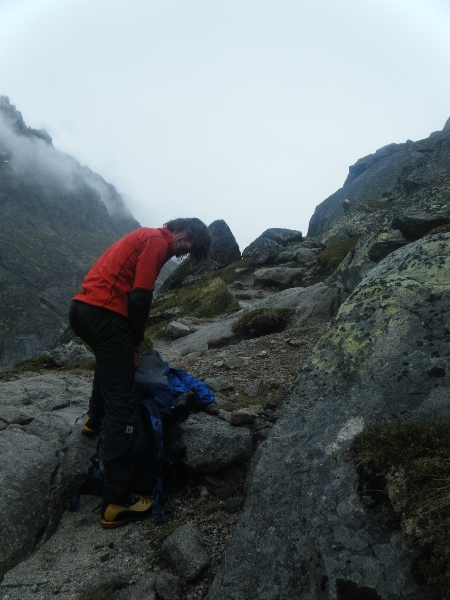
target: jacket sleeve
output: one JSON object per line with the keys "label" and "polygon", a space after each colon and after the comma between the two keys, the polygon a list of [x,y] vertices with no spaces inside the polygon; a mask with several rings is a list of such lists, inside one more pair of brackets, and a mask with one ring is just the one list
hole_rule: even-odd
{"label": "jacket sleeve", "polygon": [[132,334],[132,339],[133,347],[139,346],[142,342],[144,338],[144,333],[146,321],[148,317],[151,305],[153,295],[152,291],[141,288],[135,288],[129,293],[128,302],[128,317],[129,327]]}

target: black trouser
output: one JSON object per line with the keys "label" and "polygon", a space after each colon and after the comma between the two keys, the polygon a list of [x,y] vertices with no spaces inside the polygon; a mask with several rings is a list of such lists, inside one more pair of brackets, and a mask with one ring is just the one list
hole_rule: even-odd
{"label": "black trouser", "polygon": [[131,492],[130,487],[133,478],[135,466],[131,453],[132,435],[138,416],[138,407],[134,387],[135,372],[132,336],[128,326],[128,318],[112,311],[73,300],[69,315],[70,324],[74,332],[93,349],[96,359],[93,390],[87,414],[100,417],[106,416],[106,425],[104,443],[104,500],[109,503],[123,504]]}

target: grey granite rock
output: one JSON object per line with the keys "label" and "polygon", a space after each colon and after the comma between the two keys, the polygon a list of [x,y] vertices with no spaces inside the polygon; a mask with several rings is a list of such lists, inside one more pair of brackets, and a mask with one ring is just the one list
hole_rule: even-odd
{"label": "grey granite rock", "polygon": [[300,327],[312,322],[323,321],[329,320],[338,309],[340,302],[340,291],[338,287],[323,283],[319,283],[312,286],[305,288],[298,287],[285,290],[257,302],[253,305],[252,309],[261,308],[282,308],[287,307],[295,309],[295,313],[290,323],[291,326]]}
{"label": "grey granite rock", "polygon": [[241,259],[241,254],[237,243],[229,227],[225,221],[221,220],[216,220],[207,227],[211,237],[211,248],[208,263],[200,263],[196,266],[192,266],[186,261],[181,262],[177,267],[165,280],[161,286],[159,291],[163,293],[181,286],[189,285],[200,279],[203,275],[225,266]]}
{"label": "grey granite rock", "polygon": [[75,426],[76,419],[82,415],[87,404],[91,386],[79,378],[65,374],[41,375],[0,384],[0,420],[8,424],[0,432],[0,512],[2,516],[0,523],[0,575],[30,554],[38,541],[45,541],[54,531],[64,510],[66,501],[80,473],[84,473],[93,451],[92,445],[80,435],[80,428]]}
{"label": "grey granite rock", "polygon": [[249,257],[251,264],[256,265],[273,264],[275,261],[277,256],[282,250],[282,246],[273,240],[266,238],[258,238],[253,242],[244,250],[242,255],[244,259]]}
{"label": "grey granite rock", "polygon": [[191,333],[190,327],[177,321],[172,321],[167,325],[166,332],[167,337],[175,339],[187,336]]}
{"label": "grey granite rock", "polygon": [[184,466],[190,473],[201,474],[212,474],[218,472],[231,465],[239,463],[249,459],[253,452],[252,437],[249,429],[232,427],[229,423],[200,412],[190,416],[181,426],[182,441],[186,448],[186,453],[183,459]]}
{"label": "grey granite rock", "polygon": [[159,600],[183,600],[183,591],[184,585],[182,580],[176,576],[166,573],[162,573],[158,575],[156,582],[156,588],[157,596]]}
{"label": "grey granite rock", "polygon": [[423,236],[431,230],[442,225],[446,225],[450,224],[450,217],[439,212],[429,213],[422,211],[417,211],[398,215],[392,222],[392,228],[400,230],[403,235],[409,239],[417,239]]}
{"label": "grey granite rock", "polygon": [[94,359],[94,355],[84,345],[76,343],[72,341],[65,344],[58,346],[47,353],[57,366],[69,366],[75,368],[77,368],[87,361]]}
{"label": "grey granite rock", "polygon": [[[427,600],[436,597],[429,588],[416,582],[411,572],[411,560],[398,533],[390,529],[380,511],[367,511],[361,502],[358,491],[358,478],[348,459],[349,448],[356,435],[370,422],[398,422],[407,419],[450,417],[450,375],[446,358],[450,353],[450,286],[450,234],[437,234],[412,243],[389,255],[375,266],[341,307],[332,324],[300,371],[270,436],[266,441],[256,468],[246,504],[233,538],[207,596],[208,600],[230,600],[236,598],[275,600],[298,598],[303,600],[356,598]],[[440,377],[433,376],[437,359]]]}
{"label": "grey granite rock", "polygon": [[294,287],[301,282],[306,271],[300,268],[291,268],[283,266],[279,266],[277,267],[272,267],[255,270],[254,277],[255,283],[260,285],[282,287]]}
{"label": "grey granite rock", "polygon": [[210,557],[208,552],[204,545],[201,533],[197,526],[192,523],[188,523],[178,528],[164,542],[162,548],[163,553],[172,565],[175,570],[187,581],[195,579],[210,563]]}

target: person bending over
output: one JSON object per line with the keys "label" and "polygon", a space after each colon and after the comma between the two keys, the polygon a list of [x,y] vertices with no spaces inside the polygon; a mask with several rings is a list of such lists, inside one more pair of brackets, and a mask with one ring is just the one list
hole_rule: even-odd
{"label": "person bending over", "polygon": [[75,295],[70,308],[69,319],[72,330],[93,349],[96,359],[93,388],[86,420],[82,432],[90,437],[97,434],[104,417],[106,421],[104,444],[104,486],[101,523],[104,528],[116,527],[132,520],[141,519],[151,515],[151,499],[133,494],[134,462],[131,453],[132,434],[138,418],[138,408],[134,386],[135,370],[139,365],[140,347],[144,338],[144,328],[150,309],[155,282],[163,264],[174,255],[178,257],[188,254],[193,263],[207,258],[212,243],[206,225],[197,218],[178,218],[167,223],[161,228],[139,228],[116,242],[96,261],[82,282],[82,291]]}

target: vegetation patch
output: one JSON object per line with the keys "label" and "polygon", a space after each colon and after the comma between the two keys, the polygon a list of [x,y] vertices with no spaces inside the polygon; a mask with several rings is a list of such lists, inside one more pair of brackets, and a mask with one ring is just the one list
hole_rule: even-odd
{"label": "vegetation patch", "polygon": [[[209,274],[206,277],[210,278],[219,277],[227,284],[233,283],[235,280],[239,279],[244,272],[249,269],[251,261],[249,257],[238,261],[236,261],[225,267],[219,270]],[[235,270],[238,269],[238,272]]]}
{"label": "vegetation patch", "polygon": [[414,572],[420,580],[429,584],[439,592],[439,597],[445,600],[450,599],[450,499],[450,423],[446,421],[429,420],[420,422],[410,421],[395,425],[372,424],[356,439],[351,450],[351,459],[360,477],[360,491],[368,504],[387,503],[391,515],[399,524],[408,546],[414,557]]}
{"label": "vegetation patch", "polygon": [[155,308],[160,312],[176,307],[181,308],[177,314],[177,318],[188,316],[197,317],[212,317],[224,313],[229,313],[239,309],[238,304],[230,293],[223,279],[219,277],[209,280],[202,280],[191,285],[180,289],[175,293],[168,294],[157,299],[155,303]]}
{"label": "vegetation patch", "polygon": [[432,235],[440,233],[445,233],[450,232],[450,224],[445,224],[434,228],[424,235],[427,236]]}
{"label": "vegetation patch", "polygon": [[262,308],[243,313],[236,322],[232,324],[232,329],[235,335],[243,335],[258,336],[270,334],[283,331],[296,311],[292,308]]}
{"label": "vegetation patch", "polygon": [[355,210],[361,211],[367,213],[372,213],[377,212],[381,210],[386,210],[390,207],[389,204],[390,200],[382,198],[384,199],[369,199],[366,205],[357,205]]}
{"label": "vegetation patch", "polygon": [[53,369],[58,368],[56,364],[48,355],[44,354],[40,354],[32,360],[21,363],[11,369],[0,372],[0,381],[5,381],[13,377],[14,375],[26,372],[38,372],[42,370],[49,369]]}
{"label": "vegetation patch", "polygon": [[340,264],[345,259],[349,252],[353,252],[360,237],[356,236],[346,239],[337,241],[331,244],[320,253],[317,258],[317,266],[312,277],[302,283],[302,287],[307,287],[323,281],[333,274]]}

